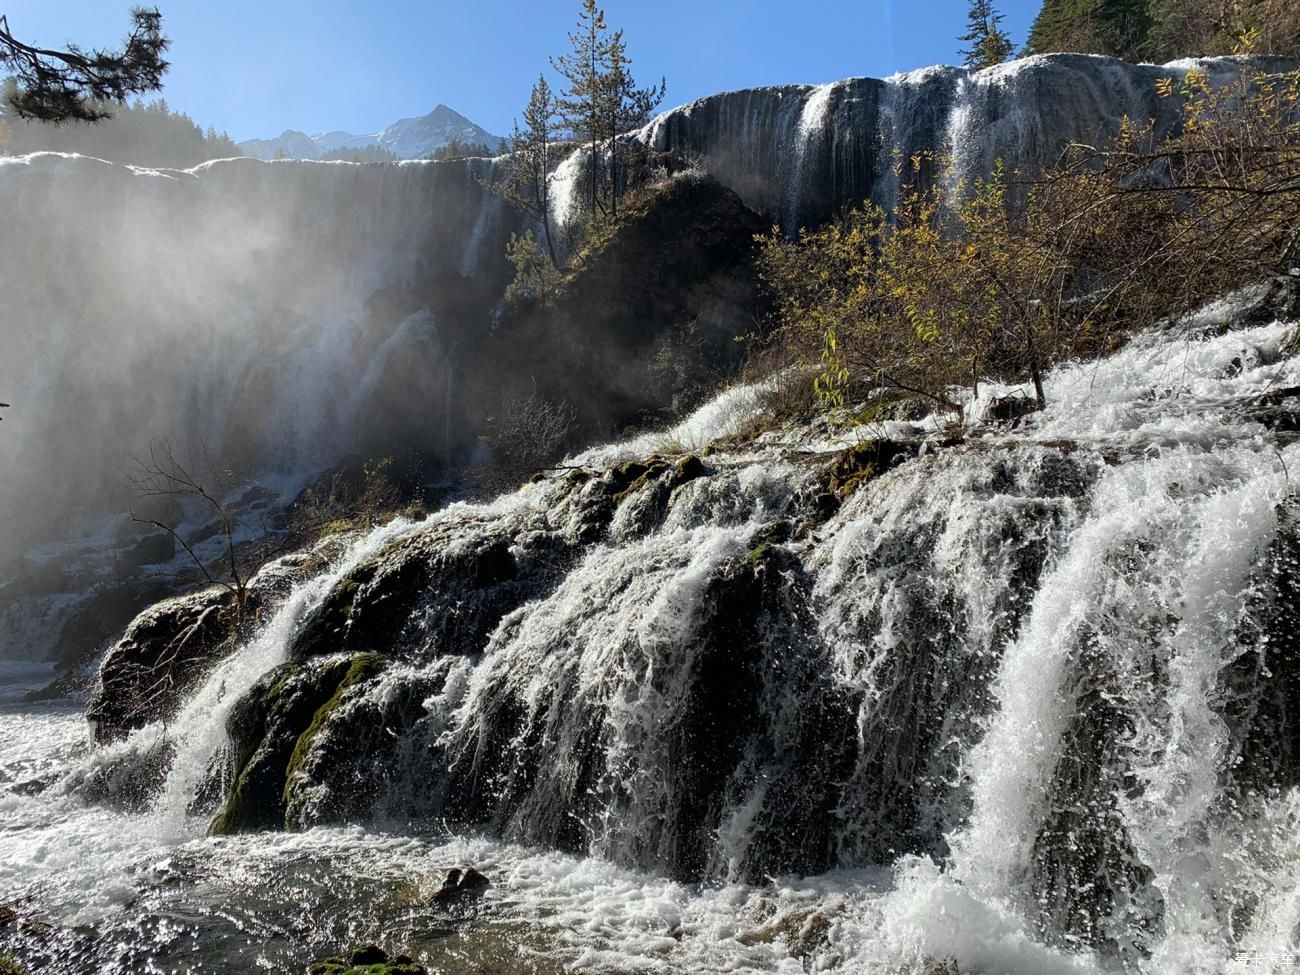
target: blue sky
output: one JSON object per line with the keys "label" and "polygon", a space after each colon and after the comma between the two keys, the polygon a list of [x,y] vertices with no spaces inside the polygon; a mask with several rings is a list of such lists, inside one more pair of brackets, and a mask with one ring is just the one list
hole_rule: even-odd
{"label": "blue sky", "polygon": [[[157,0],[173,46],[165,96],[171,106],[190,114],[199,124],[229,131],[237,139],[278,135],[283,129],[373,131],[398,118],[424,114],[442,101],[495,133],[505,134],[550,54],[561,53],[580,4],[575,0]],[[968,0],[606,0],[603,6],[612,25],[625,29],[639,79],[668,77],[667,107],[727,89],[782,83],[818,83],[857,75],[880,76],[937,63],[957,63]],[[85,45],[113,46],[125,31],[130,0],[0,0],[16,37],[53,46],[70,39]],[[1005,0],[999,5],[1016,45],[1021,45],[1041,0]]]}

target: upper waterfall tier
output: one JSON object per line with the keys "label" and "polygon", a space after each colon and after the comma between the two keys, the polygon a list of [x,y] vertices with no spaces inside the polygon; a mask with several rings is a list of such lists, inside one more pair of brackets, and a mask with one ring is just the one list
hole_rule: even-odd
{"label": "upper waterfall tier", "polygon": [[[919,153],[949,151],[961,176],[985,173],[1000,158],[1010,170],[1033,171],[1056,159],[1069,142],[1103,142],[1125,117],[1138,121],[1155,120],[1157,132],[1165,131],[1177,120],[1178,101],[1158,98],[1156,82],[1200,68],[1217,84],[1230,82],[1246,70],[1272,73],[1295,66],[1284,59],[1219,58],[1181,61],[1162,66],[1135,65],[1099,55],[1054,54],[1030,57],[980,71],[935,66],[884,79],[856,78],[819,86],[797,85],[750,89],[714,95],[664,113],[631,137],[643,145],[699,166],[738,192],[749,205],[788,229],[821,223],[844,207],[871,200],[888,206],[895,192],[894,163]],[[562,167],[562,179],[573,179],[579,167]]]}
{"label": "upper waterfall tier", "polygon": [[[168,436],[181,445],[201,442],[254,477],[314,472],[346,455],[377,456],[413,448],[445,454],[475,445],[479,431],[465,409],[467,381],[476,379],[510,269],[504,258],[506,240],[525,223],[483,184],[500,180],[502,160],[367,165],[222,160],[184,172],[136,169],[77,156],[40,154],[0,160],[0,207],[8,221],[0,249],[1,394],[15,405],[5,418],[5,438],[26,461],[0,488],[0,524],[20,527],[9,552],[67,526],[71,512],[122,510],[120,470],[150,437]],[[1285,66],[1281,61],[1224,59],[1145,67],[1091,56],[1059,55],[1024,59],[981,72],[936,67],[884,80],[853,79],[828,85],[767,88],[716,95],[668,112],[629,137],[713,176],[768,220],[788,228],[814,224],[868,198],[887,204],[896,192],[895,159],[949,147],[962,174],[982,172],[1000,157],[1011,168],[1029,169],[1055,157],[1068,140],[1100,140],[1126,116],[1172,125],[1177,106],[1156,96],[1156,80],[1200,67],[1218,81]],[[568,210],[580,196],[584,153],[579,151],[553,174],[558,209]],[[45,502],[32,514],[28,501],[39,494]],[[643,322],[648,333],[674,322]]]}

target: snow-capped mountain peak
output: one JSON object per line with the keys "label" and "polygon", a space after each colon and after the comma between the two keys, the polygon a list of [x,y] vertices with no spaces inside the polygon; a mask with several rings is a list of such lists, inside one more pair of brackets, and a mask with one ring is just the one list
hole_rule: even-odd
{"label": "snow-capped mountain peak", "polygon": [[319,159],[330,153],[347,149],[381,148],[393,153],[400,159],[423,159],[455,139],[468,144],[486,144],[493,153],[503,148],[506,140],[489,132],[446,105],[440,104],[427,115],[402,119],[373,134],[355,134],[342,131],[333,131],[310,136],[296,130],[288,130],[275,139],[253,139],[239,144],[246,155],[262,159],[288,158]]}

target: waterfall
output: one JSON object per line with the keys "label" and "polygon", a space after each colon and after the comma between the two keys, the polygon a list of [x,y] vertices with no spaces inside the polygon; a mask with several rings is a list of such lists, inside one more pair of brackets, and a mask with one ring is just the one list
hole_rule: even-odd
{"label": "waterfall", "polygon": [[[92,159],[48,153],[0,161],[0,201],[12,224],[1,245],[5,306],[0,325],[8,353],[0,365],[0,384],[21,408],[6,419],[8,435],[31,460],[0,488],[0,510],[19,539],[6,539],[15,549],[47,535],[43,517],[66,526],[70,512],[124,508],[119,474],[152,438],[169,438],[184,449],[200,443],[250,477],[300,479],[356,451],[369,456],[393,449],[372,419],[378,408],[422,401],[436,413],[442,396],[430,403],[431,378],[412,374],[424,349],[393,358],[386,375],[366,377],[364,371],[403,331],[403,322],[422,309],[455,311],[457,332],[487,331],[490,308],[468,308],[452,284],[468,274],[485,286],[504,273],[504,239],[511,222],[501,200],[475,182],[473,170],[491,170],[491,161],[363,165],[238,159],[207,163],[187,173],[137,170]],[[38,490],[49,502],[33,519],[13,516]],[[403,446],[444,447],[438,436]],[[371,391],[370,404],[356,402],[363,385]]]}
{"label": "waterfall", "polygon": [[815,141],[823,136],[832,97],[835,87],[834,83],[816,87],[804,102],[795,138],[793,175],[790,181],[790,198],[784,225],[793,234],[799,229],[800,204],[805,195],[804,180],[804,168],[809,151],[816,151]]}
{"label": "waterfall", "polygon": [[[173,755],[157,801],[131,835],[196,836],[207,822],[194,816],[234,740],[242,754],[298,743],[292,771],[278,770],[287,828],[312,830],[297,843],[343,850],[361,826],[485,835],[529,853],[474,852],[517,864],[496,877],[512,891],[498,908],[544,927],[562,922],[577,952],[679,952],[669,971],[717,970],[737,963],[772,972],[799,956],[817,970],[975,971],[1073,973],[1290,972],[1299,957],[1300,892],[1293,869],[1300,774],[1293,742],[1294,560],[1300,556],[1300,518],[1288,472],[1300,462],[1300,446],[1273,432],[1259,406],[1265,394],[1300,386],[1289,322],[1206,328],[1230,312],[1139,337],[1106,360],[1057,368],[1045,378],[1049,408],[1018,429],[977,426],[990,401],[1014,390],[991,383],[968,406],[965,442],[944,442],[936,418],[859,429],[822,422],[730,440],[762,420],[765,388],[735,386],[676,428],[589,450],[564,470],[487,505],[452,505],[420,524],[398,523],[363,536],[313,578],[298,583],[262,629],[213,669],[174,722],[95,753],[62,780],[59,796],[91,800],[111,768],[137,769],[162,738]],[[289,694],[350,666],[357,673],[311,723],[271,732],[240,723],[262,694]],[[593,929],[573,919],[589,882],[620,906],[654,920]],[[827,492],[827,468],[862,450],[877,458],[878,474],[841,503]],[[381,664],[354,667],[376,649]]]}
{"label": "waterfall", "polygon": [[[253,477],[299,480],[351,453],[370,455],[412,446],[445,452],[447,437],[429,439],[424,428],[387,431],[375,416],[396,404],[443,399],[413,367],[384,378],[371,409],[347,410],[360,368],[421,307],[433,313],[459,355],[473,359],[490,333],[493,309],[508,278],[504,242],[527,224],[487,187],[502,177],[500,160],[374,165],[241,159],[210,162],[187,172],[137,169],[85,158],[46,153],[0,160],[0,201],[12,222],[0,254],[0,287],[7,296],[0,327],[9,354],[0,363],[0,386],[16,403],[5,428],[27,455],[39,458],[0,488],[0,507],[17,536],[9,547],[18,552],[87,515],[122,507],[119,484],[96,473],[117,470],[154,436],[207,447]],[[866,199],[887,206],[897,198],[896,159],[950,148],[958,175],[969,181],[1001,158],[1009,171],[1031,171],[1057,157],[1066,142],[1103,139],[1125,117],[1155,120],[1158,133],[1176,121],[1176,105],[1155,95],[1156,81],[1198,68],[1224,84],[1244,70],[1279,70],[1282,61],[1219,59],[1149,67],[1079,54],[1032,57],[979,72],[937,67],[881,81],[861,77],[829,85],[762,88],[716,95],[664,113],[628,137],[714,176],[772,222],[813,226]],[[552,216],[561,228],[579,209],[585,153],[579,148],[552,174]],[[17,518],[23,499],[41,492],[49,517]],[[435,431],[466,412],[458,401]]]}

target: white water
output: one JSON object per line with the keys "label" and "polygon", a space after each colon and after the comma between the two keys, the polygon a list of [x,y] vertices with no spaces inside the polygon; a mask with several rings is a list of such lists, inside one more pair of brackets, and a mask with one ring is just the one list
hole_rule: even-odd
{"label": "white water", "polygon": [[[1204,337],[1145,336],[1105,362],[1061,368],[1047,380],[1048,411],[1016,432],[975,430],[968,445],[916,459],[862,489],[829,521],[782,548],[806,566],[811,625],[770,621],[755,652],[758,726],[739,740],[712,833],[692,825],[677,728],[714,654],[713,591],[809,484],[810,469],[797,453],[827,453],[865,434],[826,426],[772,433],[747,452],[710,457],[715,473],[680,487],[657,522],[651,487],[622,503],[606,540],[587,549],[551,592],[505,616],[483,655],[393,667],[368,693],[371,700],[399,697],[406,681],[437,678],[422,719],[407,732],[413,782],[392,782],[394,795],[430,803],[424,763],[441,753],[458,774],[481,764],[513,776],[544,770],[491,826],[510,842],[442,837],[437,820],[387,823],[391,832],[318,828],[303,834],[209,840],[185,810],[224,738],[224,716],[235,699],[284,657],[296,623],[340,575],[405,533],[492,530],[495,524],[564,521],[561,480],[531,486],[488,507],[453,506],[423,526],[396,524],[364,538],[324,576],[299,587],[262,632],[212,674],[170,728],[146,728],[124,743],[92,753],[74,707],[5,704],[0,760],[6,782],[62,775],[44,794],[0,799],[0,901],[28,893],[42,918],[122,940],[121,972],[149,957],[176,971],[236,971],[242,964],[293,965],[350,941],[377,938],[452,971],[457,950],[522,972],[529,965],[595,972],[926,972],[933,961],[952,960],[962,974],[1043,975],[1131,970],[1151,975],[1291,972],[1300,964],[1297,789],[1226,798],[1221,777],[1235,752],[1220,706],[1219,674],[1243,652],[1237,637],[1300,452],[1240,413],[1259,392],[1300,383],[1300,370],[1281,354],[1294,329],[1280,323]],[[1098,928],[1120,948],[1097,952],[1038,916],[1034,840],[1064,795],[1055,781],[1065,761],[1103,769],[1116,760],[1129,781],[1107,814],[1150,880]],[[89,773],[131,763],[166,735],[179,753],[154,811],[128,814],[82,800]],[[597,467],[734,432],[761,411],[761,390],[736,388],[669,434],[591,451],[575,462]],[[419,904],[446,865],[475,863],[495,880],[483,918],[440,940],[428,934],[441,923]],[[833,869],[801,880],[768,866],[794,851],[787,825],[820,822]],[[1132,723],[1076,757],[1076,722],[1093,713],[1084,696],[1096,680]],[[498,716],[513,701],[544,748],[523,734],[495,755]],[[657,866],[701,855],[706,886],[670,881]],[[843,697],[845,737],[816,731],[817,705]],[[797,807],[828,789],[837,796],[822,820],[807,819]],[[545,852],[548,836],[567,846],[576,827],[585,856]],[[1141,935],[1136,918],[1162,903],[1159,928]],[[786,599],[803,599],[792,575],[781,584]],[[311,924],[297,920],[301,902],[314,905]]]}
{"label": "white water", "polygon": [[793,173],[789,186],[790,195],[782,224],[792,232],[799,230],[800,206],[803,198],[805,165],[809,151],[815,149],[816,140],[823,135],[828,120],[830,104],[836,85],[832,83],[819,86],[810,93],[804,102],[795,137]]}

